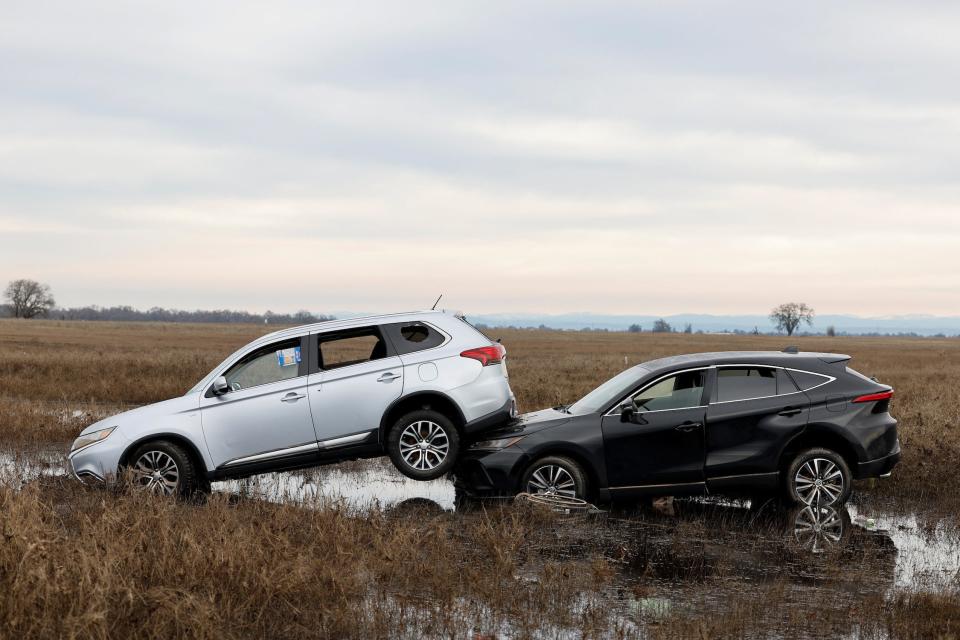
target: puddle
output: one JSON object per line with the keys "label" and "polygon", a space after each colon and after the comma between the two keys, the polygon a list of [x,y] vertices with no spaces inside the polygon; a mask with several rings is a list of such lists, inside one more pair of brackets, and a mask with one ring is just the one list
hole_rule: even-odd
{"label": "puddle", "polygon": [[[626,616],[655,617],[676,609],[673,603],[689,600],[689,588],[696,583],[701,604],[721,607],[730,584],[747,585],[787,579],[799,589],[809,589],[826,576],[849,591],[868,589],[890,594],[902,590],[938,592],[960,588],[960,535],[955,518],[925,519],[915,512],[871,511],[869,493],[857,504],[841,510],[760,506],[721,501],[699,500],[664,501],[655,509],[608,509],[598,516],[580,516],[567,547],[549,552],[561,558],[577,558],[598,550],[615,560],[626,584],[639,579],[657,586],[656,594],[616,596],[617,606]],[[477,511],[477,503],[459,504],[452,484],[445,479],[423,483],[404,477],[385,460],[365,460],[298,472],[267,474],[243,480],[214,482],[213,491],[318,509],[334,503],[356,512],[409,506],[441,512],[452,512],[465,519]],[[25,453],[0,452],[0,482],[17,487],[41,477],[67,475],[67,461],[62,451],[44,450]],[[717,592],[700,588],[704,581],[716,581]]]}
{"label": "puddle", "polygon": [[338,503],[356,511],[367,511],[376,507],[386,509],[411,500],[435,505],[437,509],[447,511],[455,509],[455,492],[452,484],[444,479],[426,482],[409,479],[390,466],[379,461],[348,463],[346,469],[336,466],[321,467],[301,472],[266,474],[246,479],[213,483],[213,490],[277,502],[285,502],[321,507],[326,504]]}

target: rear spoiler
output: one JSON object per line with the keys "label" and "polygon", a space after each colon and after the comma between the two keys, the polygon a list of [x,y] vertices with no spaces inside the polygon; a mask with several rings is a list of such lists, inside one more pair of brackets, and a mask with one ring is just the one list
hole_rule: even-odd
{"label": "rear spoiler", "polygon": [[831,364],[846,362],[851,360],[851,356],[843,354],[825,354],[820,357],[820,360],[826,363]]}

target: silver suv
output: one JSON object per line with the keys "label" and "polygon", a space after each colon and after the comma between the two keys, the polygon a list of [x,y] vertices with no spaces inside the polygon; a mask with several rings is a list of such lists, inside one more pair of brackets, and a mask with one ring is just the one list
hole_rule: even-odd
{"label": "silver suv", "polygon": [[129,468],[135,481],[161,494],[183,494],[208,489],[210,481],[388,454],[397,468],[412,479],[427,480],[445,475],[456,462],[462,438],[501,424],[516,413],[514,397],[508,382],[504,348],[484,336],[459,315],[430,311],[332,321],[282,330],[260,338],[232,354],[183,396],[122,413],[87,427],[73,444],[69,460],[78,479],[114,480],[119,472]]}

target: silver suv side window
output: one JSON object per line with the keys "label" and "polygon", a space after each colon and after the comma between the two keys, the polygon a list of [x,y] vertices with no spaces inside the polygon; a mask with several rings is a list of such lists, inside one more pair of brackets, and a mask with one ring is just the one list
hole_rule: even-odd
{"label": "silver suv side window", "polygon": [[655,411],[671,409],[693,408],[701,405],[707,370],[682,372],[659,381],[637,393],[633,398],[639,412]]}
{"label": "silver suv side window", "polygon": [[329,370],[380,359],[387,357],[388,351],[385,341],[376,327],[367,327],[319,335],[319,358],[320,369]]}
{"label": "silver suv side window", "polygon": [[395,323],[384,325],[384,329],[394,346],[398,354],[402,355],[433,348],[439,346],[444,343],[446,337],[431,326],[421,322],[408,322],[406,323]]}
{"label": "silver suv side window", "polygon": [[275,343],[256,350],[245,356],[228,370],[224,375],[231,390],[235,391],[297,377],[301,374],[302,364],[300,339],[296,338],[291,340]]}

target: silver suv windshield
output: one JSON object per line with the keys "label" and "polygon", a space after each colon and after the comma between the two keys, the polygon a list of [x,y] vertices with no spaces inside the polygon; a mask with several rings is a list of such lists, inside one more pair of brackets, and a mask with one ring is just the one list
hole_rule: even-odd
{"label": "silver suv windshield", "polygon": [[621,372],[602,384],[579,400],[566,408],[567,412],[576,415],[583,415],[596,412],[600,410],[611,402],[620,398],[649,370],[641,365],[637,365]]}

